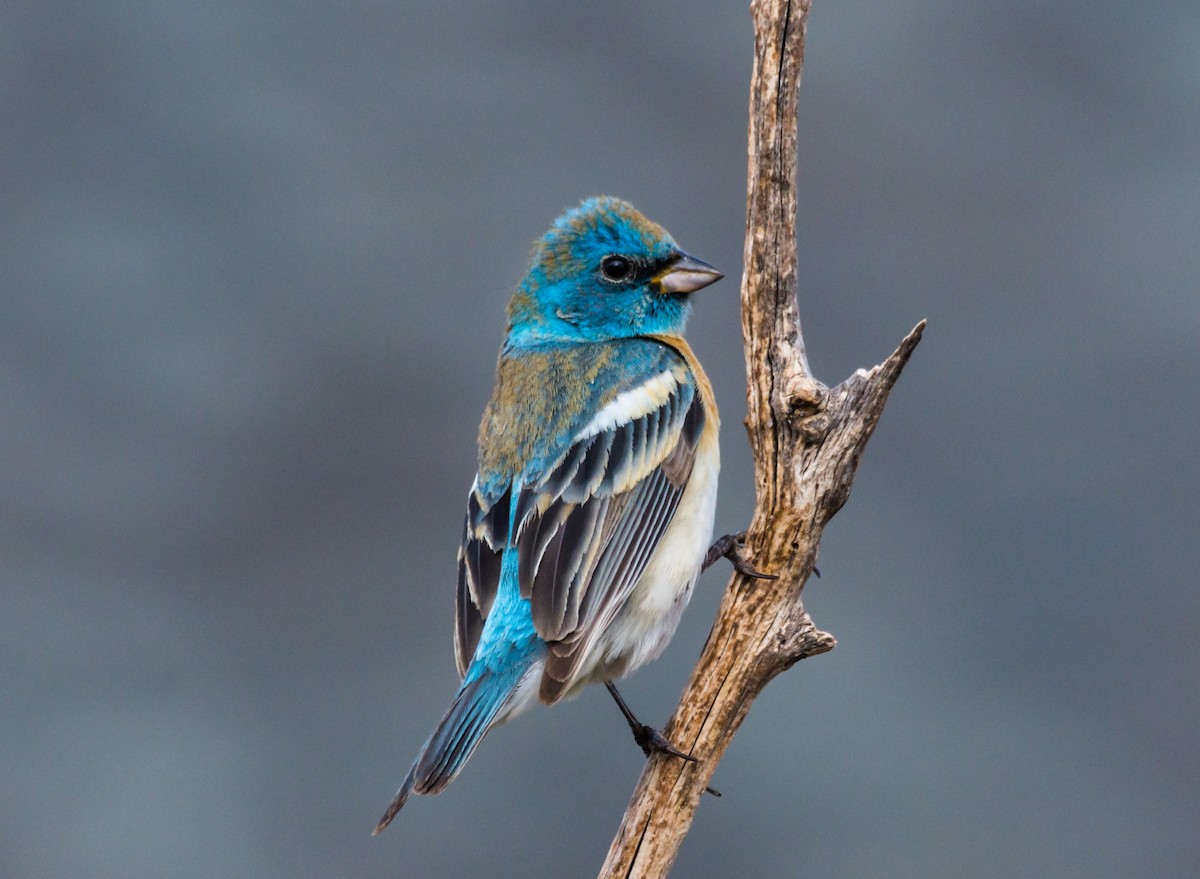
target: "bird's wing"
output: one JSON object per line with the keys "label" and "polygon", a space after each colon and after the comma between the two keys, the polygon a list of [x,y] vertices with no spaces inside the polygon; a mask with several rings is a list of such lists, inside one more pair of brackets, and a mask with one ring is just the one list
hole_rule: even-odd
{"label": "bird's wing", "polygon": [[[564,458],[563,466],[572,467],[574,459],[581,462],[566,490],[553,499],[542,513],[531,515],[517,543],[523,559],[518,569],[522,591],[528,589],[535,627],[550,646],[540,690],[542,701],[554,702],[571,688],[592,646],[624,606],[672,520],[690,478],[705,419],[704,404],[692,385],[681,385],[659,408],[615,426],[590,442],[581,439]],[[587,473],[590,461],[609,459],[597,466],[605,473],[599,484]],[[545,492],[536,506],[545,502]]]}
{"label": "bird's wing", "polygon": [[503,553],[508,542],[511,505],[511,486],[505,485],[495,486],[491,492],[481,487],[477,478],[469,494],[464,533],[458,555],[458,580],[456,596],[455,657],[460,678],[464,676],[479,640],[485,620],[498,591]]}
{"label": "bird's wing", "polygon": [[552,702],[568,689],[590,645],[623,606],[672,519],[690,476],[705,418],[704,403],[686,367],[679,362],[618,394],[571,436],[567,448],[545,466],[490,494],[473,487],[460,557],[456,641],[460,674],[470,660],[498,586],[504,550],[516,553],[517,578],[522,597],[529,599],[534,628],[550,648],[541,694],[544,701]]}

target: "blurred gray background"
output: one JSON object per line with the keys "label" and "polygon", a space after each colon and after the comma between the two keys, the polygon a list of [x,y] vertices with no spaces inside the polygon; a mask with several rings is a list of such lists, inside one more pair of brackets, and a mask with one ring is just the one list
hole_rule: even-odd
{"label": "blurred gray background", "polygon": [[[719,532],[743,528],[752,509],[738,310],[751,27],[744,3],[135,2],[15,2],[0,10],[0,877],[554,877],[595,875],[642,761],[603,689],[496,731],[445,795],[413,801],[380,839],[367,835],[456,686],[451,644],[455,548],[508,295],[524,269],[530,244],[561,210],[596,192],[625,196],[730,278],[700,294],[690,332],[726,414]],[[713,780],[726,796],[703,802],[675,876],[1194,877],[1200,870],[1200,678],[1196,435],[1200,425],[1200,5],[1162,2],[817,2],[813,10],[801,101],[800,304],[813,368],[829,384],[882,359],[921,317],[931,323],[866,454],[849,504],[829,527],[806,604],[840,647],[776,680],[760,699]],[[627,697],[647,721],[665,721],[709,628],[728,569],[706,576],[668,654],[625,684]]]}

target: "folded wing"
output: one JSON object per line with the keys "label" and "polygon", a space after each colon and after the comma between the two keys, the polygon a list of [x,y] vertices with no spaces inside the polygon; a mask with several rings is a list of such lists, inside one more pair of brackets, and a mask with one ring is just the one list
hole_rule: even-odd
{"label": "folded wing", "polygon": [[456,655],[460,674],[466,671],[497,590],[505,551],[516,554],[517,577],[522,597],[529,599],[534,626],[549,650],[539,696],[552,703],[569,690],[596,640],[624,605],[675,514],[690,476],[705,418],[703,403],[685,374],[670,370],[659,374],[612,400],[573,436],[567,449],[540,473],[526,474],[513,484],[482,493],[477,482],[470,495],[460,558],[456,617]]}

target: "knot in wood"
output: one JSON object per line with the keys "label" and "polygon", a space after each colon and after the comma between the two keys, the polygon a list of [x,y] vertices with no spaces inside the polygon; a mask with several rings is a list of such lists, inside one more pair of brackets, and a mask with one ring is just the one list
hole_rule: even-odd
{"label": "knot in wood", "polygon": [[830,392],[827,387],[807,374],[797,374],[786,378],[779,391],[779,399],[784,419],[809,445],[821,441],[829,431],[832,421],[829,414]]}
{"label": "knot in wood", "polygon": [[825,439],[832,428],[833,418],[828,412],[822,411],[799,419],[795,425],[807,444],[815,444]]}
{"label": "knot in wood", "polygon": [[779,392],[786,415],[792,420],[807,418],[825,410],[829,391],[827,387],[810,376],[804,375],[790,376]]}

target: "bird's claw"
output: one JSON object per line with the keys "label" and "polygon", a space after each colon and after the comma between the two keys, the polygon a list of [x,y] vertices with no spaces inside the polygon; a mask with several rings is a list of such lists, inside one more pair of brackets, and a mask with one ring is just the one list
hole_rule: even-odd
{"label": "bird's claw", "polygon": [[743,552],[746,531],[735,534],[727,534],[717,539],[708,550],[703,563],[702,570],[706,570],[710,567],[719,559],[723,557],[729,560],[736,571],[745,576],[756,579],[771,580],[777,579],[777,575],[761,572],[751,567],[744,557]]}
{"label": "bird's claw", "polygon": [[[658,730],[637,720],[622,698],[611,680],[606,680],[605,685],[624,716],[633,734],[635,741],[648,759],[654,753],[662,753],[677,757],[687,762],[698,763],[699,759],[674,747],[666,739]],[[721,796],[720,792],[713,788],[706,786],[706,792],[717,797]]]}
{"label": "bird's claw", "polygon": [[698,762],[698,758],[676,748],[656,729],[647,725],[638,723],[633,729],[634,739],[647,757],[654,753],[661,753],[671,755],[689,762]]}
{"label": "bird's claw", "polygon": [[[634,730],[634,739],[648,758],[654,753],[661,753],[671,755],[687,762],[698,763],[699,759],[674,747],[657,729],[644,724],[639,724]],[[705,792],[716,797],[720,797],[723,795],[716,789],[706,785]]]}

